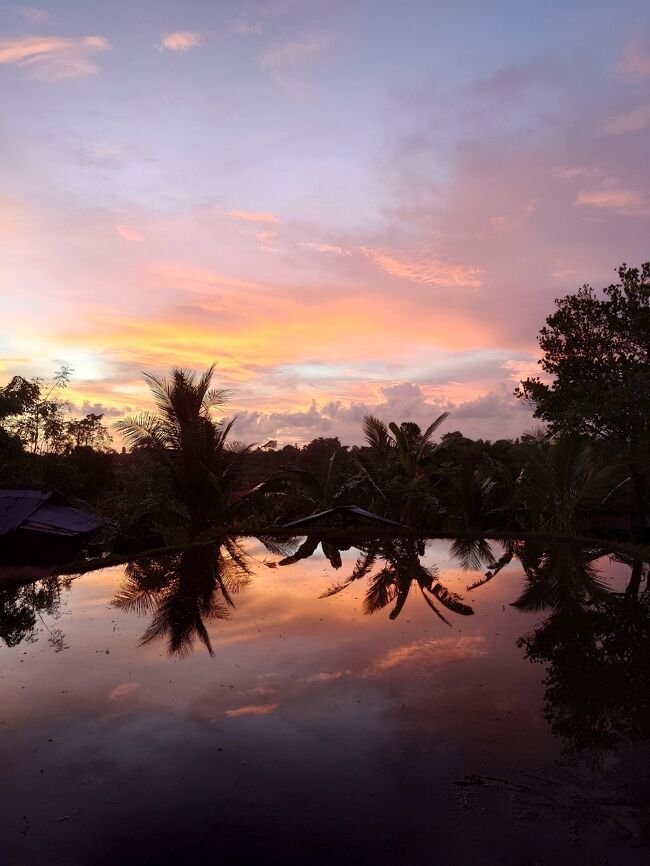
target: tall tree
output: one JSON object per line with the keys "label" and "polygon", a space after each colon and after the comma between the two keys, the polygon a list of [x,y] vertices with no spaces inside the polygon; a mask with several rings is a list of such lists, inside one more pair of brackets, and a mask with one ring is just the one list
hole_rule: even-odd
{"label": "tall tree", "polygon": [[618,270],[619,281],[597,293],[588,285],[556,301],[557,310],[548,317],[537,338],[543,354],[539,362],[544,373],[553,380],[549,383],[534,376],[523,381],[514,394],[535,406],[535,416],[546,421],[553,433],[575,432],[610,441],[627,463],[633,483],[636,509],[647,508],[650,473],[650,270],[650,261],[639,268],[622,265]]}
{"label": "tall tree", "polygon": [[156,412],[144,412],[129,416],[115,425],[131,446],[150,448],[164,461],[171,471],[176,495],[187,511],[193,536],[205,529],[210,519],[220,520],[231,503],[231,496],[237,478],[241,455],[250,449],[228,443],[228,437],[235,418],[226,423],[214,417],[214,409],[223,406],[228,396],[227,390],[211,388],[214,365],[199,377],[193,370],[173,369],[169,377],[160,377],[150,373],[144,374],[156,403]]}

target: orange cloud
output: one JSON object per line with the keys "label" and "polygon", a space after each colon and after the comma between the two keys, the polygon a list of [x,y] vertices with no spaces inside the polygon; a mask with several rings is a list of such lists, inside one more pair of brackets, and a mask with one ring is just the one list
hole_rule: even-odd
{"label": "orange cloud", "polygon": [[32,77],[40,79],[55,80],[93,75],[98,71],[97,66],[89,59],[91,55],[108,50],[112,47],[105,38],[98,36],[71,38],[53,36],[21,38],[8,38],[0,39],[0,64],[16,64],[27,69]]}
{"label": "orange cloud", "polygon": [[201,33],[193,31],[174,31],[163,35],[161,41],[161,49],[167,49],[179,53],[183,53],[194,47],[198,47],[203,42],[203,37]]}
{"label": "orange cloud", "polygon": [[445,261],[439,258],[435,257],[410,261],[397,258],[383,250],[361,247],[359,251],[376,265],[389,273],[402,279],[418,283],[440,287],[452,286],[477,288],[481,286],[481,272],[478,268]]}

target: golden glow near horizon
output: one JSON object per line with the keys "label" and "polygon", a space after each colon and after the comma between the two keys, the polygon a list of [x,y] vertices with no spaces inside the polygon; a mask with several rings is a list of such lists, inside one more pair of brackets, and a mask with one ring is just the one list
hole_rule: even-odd
{"label": "golden glow near horizon", "polygon": [[[573,19],[559,6],[548,14],[504,0],[497,12],[473,3],[473,28],[455,4],[415,5],[408,16],[369,0],[336,9],[322,0],[301,3],[249,2],[167,4],[150,16],[107,4],[59,3],[57,9],[9,6],[0,11],[0,71],[6,96],[0,194],[0,375],[48,376],[62,362],[76,370],[68,394],[73,412],[104,411],[109,421],[149,402],[141,371],[217,364],[217,383],[232,388],[237,438],[306,441],[318,435],[339,435],[344,442],[358,442],[363,413],[426,423],[446,408],[454,411],[447,428],[492,438],[518,434],[532,423],[528,411],[511,396],[518,377],[535,370],[536,334],[557,297],[588,281],[598,286],[611,282],[615,265],[646,260],[650,193],[646,164],[650,121],[650,11],[632,3]],[[587,51],[606,35],[607,51]]]}

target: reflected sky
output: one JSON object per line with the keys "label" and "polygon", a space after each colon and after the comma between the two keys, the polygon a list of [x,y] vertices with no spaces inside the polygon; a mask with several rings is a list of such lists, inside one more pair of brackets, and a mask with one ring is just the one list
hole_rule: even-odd
{"label": "reflected sky", "polygon": [[[303,862],[331,863],[345,856],[352,862],[394,863],[396,850],[406,864],[436,855],[453,864],[488,849],[486,863],[520,862],[539,846],[557,862],[570,848],[579,858],[616,856],[616,863],[638,863],[637,851],[588,827],[572,843],[570,823],[544,815],[521,826],[507,790],[492,791],[487,804],[455,784],[469,775],[502,779],[552,765],[587,728],[589,749],[645,737],[643,699],[637,695],[635,713],[622,690],[601,689],[600,702],[584,699],[572,685],[587,676],[589,696],[598,696],[599,649],[605,644],[609,679],[620,678],[622,662],[642,691],[647,662],[646,574],[641,574],[634,600],[625,594],[635,563],[611,561],[599,552],[491,543],[491,559],[446,541],[381,541],[371,570],[349,581],[375,543],[340,550],[341,566],[335,569],[319,543],[311,556],[280,566],[306,539],[272,553],[257,539],[181,552],[162,559],[85,574],[42,602],[22,641],[0,646],[0,720],[4,818],[0,839],[15,863],[34,863],[47,851],[50,863],[188,862],[216,850],[226,863]],[[370,612],[367,595],[384,569],[392,569],[392,600]],[[431,591],[438,585],[474,613],[459,613],[428,591],[447,623],[423,600],[422,575]],[[1,619],[30,600],[3,590]],[[573,579],[574,593],[549,591],[549,573]],[[322,597],[333,584],[348,581],[344,590]],[[414,585],[402,600],[399,593],[409,575]],[[497,569],[496,575],[474,590],[466,589]],[[586,652],[571,651],[577,634]],[[601,744],[600,726],[613,736]],[[607,616],[600,603],[615,605]]]}

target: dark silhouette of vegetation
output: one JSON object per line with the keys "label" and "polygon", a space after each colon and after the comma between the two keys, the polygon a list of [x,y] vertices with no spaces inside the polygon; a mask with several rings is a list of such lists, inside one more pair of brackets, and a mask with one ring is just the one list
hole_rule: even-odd
{"label": "dark silhouette of vegetation", "polygon": [[151,622],[144,632],[140,644],[144,645],[158,639],[166,639],[168,654],[183,657],[192,652],[195,641],[200,641],[212,656],[214,652],[205,621],[227,619],[235,605],[233,597],[248,585],[252,573],[246,561],[246,555],[236,540],[229,538],[219,544],[191,547],[180,552],[133,562],[126,567],[124,580],[112,603],[122,610],[152,617]]}
{"label": "dark silhouette of vegetation", "polygon": [[229,442],[229,435],[235,419],[225,422],[214,418],[213,409],[223,407],[228,397],[228,391],[211,387],[214,370],[214,365],[198,378],[194,372],[182,369],[174,369],[169,378],[145,374],[157,407],[157,412],[144,412],[129,416],[115,426],[132,447],[148,449],[168,468],[175,499],[183,508],[189,521],[191,538],[206,529],[211,519],[217,525],[223,521],[232,503],[231,496],[238,481],[238,471],[243,455],[250,449]]}
{"label": "dark silhouette of vegetation", "polygon": [[548,317],[538,339],[543,355],[539,363],[551,382],[535,377],[526,379],[516,391],[518,397],[530,401],[535,408],[535,416],[546,421],[552,434],[578,433],[609,444],[613,453],[620,453],[628,464],[633,486],[635,507],[642,512],[648,505],[650,470],[650,284],[650,261],[637,269],[622,265],[618,270],[619,282],[611,285],[598,294],[588,285],[556,301],[557,310]]}
{"label": "dark silhouette of vegetation", "polygon": [[442,613],[436,603],[457,615],[473,615],[471,607],[465,605],[457,594],[449,592],[441,582],[437,567],[426,567],[420,562],[424,553],[425,541],[411,538],[401,538],[372,542],[363,550],[350,575],[345,580],[331,586],[321,597],[332,597],[360,579],[367,579],[368,584],[364,603],[364,613],[372,614],[395,602],[389,619],[396,619],[400,614],[413,587],[417,587],[426,603],[436,615],[448,625],[449,621]]}

